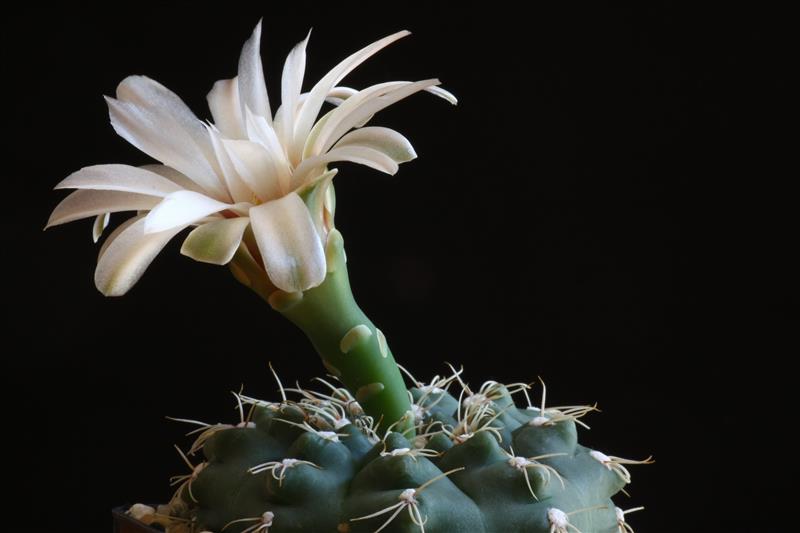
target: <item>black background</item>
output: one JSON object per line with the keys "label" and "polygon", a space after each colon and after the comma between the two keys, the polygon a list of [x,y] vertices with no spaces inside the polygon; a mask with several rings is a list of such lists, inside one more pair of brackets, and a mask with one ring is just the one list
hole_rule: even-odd
{"label": "black background", "polygon": [[305,88],[347,54],[387,34],[406,27],[414,33],[362,66],[345,81],[354,88],[388,80],[437,78],[461,100],[457,108],[422,93],[381,113],[375,120],[407,134],[420,156],[391,178],[355,165],[339,165],[337,224],[346,239],[352,283],[360,304],[386,334],[397,358],[422,377],[443,372],[443,361],[465,364],[470,382],[547,379],[553,404],[598,402],[604,413],[591,416],[581,441],[611,454],[640,458],[654,453],[657,465],[634,468],[631,500],[619,499],[621,507],[648,506],[630,519],[639,532],[764,531],[757,518],[761,482],[758,439],[751,439],[767,389],[776,389],[778,356],[793,352],[746,348],[758,316],[768,339],[794,324],[794,300],[784,280],[792,247],[792,201],[784,187],[795,173],[777,162],[790,148],[783,129],[787,35],[780,23],[784,14],[655,4],[633,9],[592,4],[560,10],[446,3],[438,7],[395,4],[240,8],[233,4],[212,7],[120,11],[35,11],[6,17],[2,40],[5,100],[6,202],[2,230],[6,343],[3,360],[7,485],[21,496],[3,517],[24,518],[26,532],[69,523],[69,531],[109,531],[111,506],[168,498],[167,477],[182,470],[171,444],[186,444],[183,426],[163,420],[166,414],[217,422],[235,418],[229,391],[243,384],[252,395],[272,398],[275,388],[265,366],[271,360],[285,380],[306,382],[323,371],[303,335],[232,279],[226,269],[192,262],[178,253],[179,238],[163,251],[136,287],[122,299],[104,299],[92,285],[97,246],[91,243],[91,222],[83,221],[41,232],[50,210],[64,194],[49,189],[81,166],[103,163],[144,164],[148,159],[112,132],[101,94],[111,94],[126,74],[148,74],[181,95],[200,118],[210,118],[204,96],[215,80],[234,76],[240,48],[260,16],[264,17],[262,52],[270,92],[276,102],[284,55],[313,26]]}

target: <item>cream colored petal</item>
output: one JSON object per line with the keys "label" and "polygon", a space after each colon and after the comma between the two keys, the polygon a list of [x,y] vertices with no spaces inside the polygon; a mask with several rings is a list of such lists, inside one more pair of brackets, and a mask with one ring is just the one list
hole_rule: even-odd
{"label": "cream colored petal", "polygon": [[280,128],[277,129],[277,133],[288,153],[291,160],[295,161],[299,159],[301,147],[293,150],[293,133],[298,101],[301,93],[306,61],[306,48],[311,32],[310,30],[305,39],[296,45],[287,56],[284,66],[281,84],[281,115]]}
{"label": "cream colored petal", "polygon": [[[278,123],[271,125],[264,118],[253,114],[248,108],[246,114],[246,119],[252,140],[260,144],[267,153],[267,157],[271,163],[272,172],[269,176],[275,176],[279,185],[280,195],[284,194],[289,191],[288,187],[290,182],[290,166],[284,148],[280,142],[273,126]],[[262,197],[262,200],[270,199],[276,196],[270,196],[266,198]]]}
{"label": "cream colored petal", "polygon": [[100,261],[108,247],[116,238],[119,235],[132,225],[146,216],[146,212],[132,217],[122,222],[120,225],[113,229],[111,233],[105,241],[101,245],[98,255],[98,262]]}
{"label": "cream colored petal", "polygon": [[366,146],[343,146],[331,150],[325,154],[306,159],[298,166],[292,178],[292,188],[296,189],[306,186],[308,181],[314,178],[318,169],[332,162],[339,161],[346,161],[361,164],[392,175],[398,171],[398,165],[393,159],[382,152]]}
{"label": "cream colored petal", "polygon": [[79,190],[72,193],[61,201],[52,212],[45,229],[54,226],[85,218],[116,212],[127,211],[149,210],[160,202],[157,197],[127,192],[95,190]]}
{"label": "cream colored petal", "polygon": [[444,89],[440,87],[435,86],[433,87],[429,87],[424,90],[442,98],[447,101],[453,105],[457,105],[458,101],[455,95]]}
{"label": "cream colored petal", "polygon": [[204,193],[203,188],[180,172],[168,166],[160,164],[148,164],[138,167],[140,168],[157,174],[178,185],[179,189],[191,190],[200,193]]}
{"label": "cream colored petal", "polygon": [[347,132],[370,116],[411,95],[439,83],[438,79],[431,79],[415,82],[396,82],[400,85],[391,83],[378,85],[387,88],[375,91],[375,86],[361,91],[369,96],[363,98],[358,95],[349,98],[333,111],[332,115],[327,122],[324,129],[316,140],[312,153],[324,153]]}
{"label": "cream colored petal", "polygon": [[106,227],[108,226],[110,219],[110,213],[104,213],[96,216],[95,220],[93,224],[93,231],[92,235],[94,243],[97,243]]}
{"label": "cream colored petal", "polygon": [[242,239],[243,234],[250,222],[249,217],[240,217],[210,222],[199,226],[192,231],[184,241],[181,250],[182,254],[197,261],[219,265],[227,264],[233,257]]}
{"label": "cream colored petal", "polygon": [[319,120],[306,138],[306,143],[303,150],[302,159],[305,159],[319,154],[311,151],[316,147],[316,142],[320,135],[325,129],[327,122],[333,114],[334,110],[332,110],[327,113]]}
{"label": "cream colored petal", "polygon": [[265,81],[260,53],[262,21],[259,21],[250,38],[243,47],[238,64],[238,76],[239,98],[242,116],[246,118],[246,109],[248,108],[254,113],[265,118],[271,124],[272,116]]}
{"label": "cream colored petal", "polygon": [[275,161],[277,166],[284,166],[288,168],[288,163],[284,148],[275,132],[274,125],[267,122],[265,118],[257,115],[246,109],[246,121],[251,140],[262,144],[269,153],[271,158]]}
{"label": "cream colored petal", "polygon": [[238,77],[231,79],[217,81],[207,96],[209,106],[215,125],[224,136],[231,139],[246,139],[245,127],[239,95]]}
{"label": "cream colored petal", "polygon": [[[341,104],[345,100],[358,92],[357,90],[349,87],[340,86],[338,87],[334,87],[329,93],[326,99],[327,102],[337,106]],[[425,91],[444,99],[453,105],[457,105],[458,101],[454,95],[441,87],[433,86],[425,89]]]}
{"label": "cream colored petal", "polygon": [[230,155],[224,145],[219,133],[213,127],[209,127],[209,132],[216,155],[219,162],[223,177],[234,202],[252,202],[254,194],[237,172]]}
{"label": "cream colored petal", "polygon": [[332,104],[336,106],[340,105],[343,101],[359,92],[355,89],[349,87],[339,86],[330,90],[325,100],[325,101]]}
{"label": "cream colored petal", "polygon": [[176,227],[184,227],[215,213],[230,208],[230,204],[223,203],[204,195],[190,191],[178,191],[166,197],[150,211],[146,218],[145,227],[145,233],[156,233],[172,229]]}
{"label": "cream colored petal", "polygon": [[[359,91],[355,91],[351,95],[350,90],[344,92],[349,95],[340,101],[338,107],[325,114],[315,125],[307,137],[303,152],[303,158],[309,157],[320,154],[325,140],[337,122],[360,106],[366,101],[399,88],[408,86],[411,82],[401,82],[395,81],[376,84]],[[353,127],[359,128],[364,126],[374,116],[370,114],[359,121],[355,122]],[[333,122],[329,123],[333,118]]]}
{"label": "cream colored petal", "polygon": [[99,291],[107,296],[120,296],[126,293],[141,277],[144,272],[156,256],[173,236],[183,229],[183,227],[174,228],[170,230],[156,233],[144,233],[145,218],[138,218],[126,225],[122,231],[116,232],[106,241],[106,246],[102,249],[95,272],[95,283]]}
{"label": "cream colored petal", "polygon": [[[360,91],[346,87],[336,87],[331,92],[326,99],[327,102],[337,106],[341,105],[346,99],[356,94]],[[355,125],[356,129],[362,127],[372,119],[373,115],[370,115],[359,123]],[[305,142],[311,137],[310,133]],[[312,134],[314,130],[312,127]]]}
{"label": "cream colored petal", "polygon": [[225,198],[226,191],[206,157],[190,136],[174,121],[166,120],[147,109],[128,102],[110,98],[106,98],[112,125],[117,133],[139,149],[159,161],[179,171],[194,181],[208,193]]}
{"label": "cream colored petal", "polygon": [[348,74],[367,59],[386,46],[411,33],[404,30],[388,36],[375,42],[347,57],[324,76],[311,90],[296,120],[293,146],[304,147],[306,139],[314,124],[324,102],[330,91]]}
{"label": "cream colored petal", "polygon": [[326,266],[324,250],[307,208],[300,197],[293,192],[285,197],[265,203],[250,209],[251,225],[268,275],[273,284],[280,289],[287,292],[303,291],[318,285],[324,280],[326,273]]}
{"label": "cream colored petal", "polygon": [[[357,90],[349,87],[341,86],[336,86],[330,90],[324,101],[333,105],[337,106],[348,97],[358,92]],[[308,92],[300,94],[298,101],[298,108],[305,104],[309,96]]]}
{"label": "cream colored petal", "polygon": [[288,190],[288,184],[283,184],[274,160],[266,149],[260,144],[255,142],[239,140],[229,140],[223,139],[222,142],[236,171],[246,185],[253,191],[260,201],[265,201],[279,197]]}
{"label": "cream colored petal", "polygon": [[131,192],[162,197],[182,189],[178,185],[167,179],[146,169],[120,164],[109,164],[86,167],[72,174],[56,185],[55,189],[90,189]]}
{"label": "cream colored petal", "polygon": [[[197,172],[206,173],[210,169],[213,176],[197,176],[183,169],[179,169],[211,192],[216,194],[225,190],[214,176],[219,176],[219,169],[213,154],[213,150],[204,125],[177,95],[159,83],[145,76],[129,76],[121,82],[117,88],[117,96],[118,100],[137,107],[158,131],[151,132],[158,135],[178,135],[182,144],[169,148],[184,156],[197,158],[193,165]],[[160,160],[168,165],[168,161]],[[206,178],[210,183],[205,183]]]}
{"label": "cream colored petal", "polygon": [[337,168],[326,172],[316,179],[308,191],[303,193],[303,197],[311,216],[313,222],[318,234],[324,239],[330,229],[331,223],[332,213],[326,204],[332,187],[332,179],[337,173]]}
{"label": "cream colored petal", "polygon": [[348,146],[363,146],[377,150],[385,154],[398,163],[407,162],[416,158],[417,156],[410,142],[402,135],[396,131],[385,127],[364,127],[350,132],[344,136],[334,145],[334,149],[339,147]]}
{"label": "cream colored petal", "polygon": [[119,84],[116,90],[117,99],[134,104],[151,112],[160,118],[177,123],[207,155],[211,152],[208,138],[202,122],[188,107],[179,96],[158,82],[145,76],[138,76],[134,75],[126,78]]}

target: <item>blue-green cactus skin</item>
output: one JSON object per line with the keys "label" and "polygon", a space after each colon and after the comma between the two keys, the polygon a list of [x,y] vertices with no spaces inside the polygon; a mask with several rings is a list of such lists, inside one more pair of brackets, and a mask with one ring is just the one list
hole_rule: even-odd
{"label": "blue-green cactus skin", "polygon": [[[397,432],[390,432],[380,441],[376,433],[355,422],[366,418],[359,406],[340,388],[340,413],[348,415],[337,424],[329,423],[311,406],[338,403],[323,400],[277,403],[253,403],[247,423],[214,431],[201,448],[206,463],[191,482],[184,485],[170,507],[173,514],[190,520],[197,531],[230,532],[254,531],[265,512],[272,512],[269,526],[264,524],[258,533],[319,532],[351,533],[381,531],[447,533],[514,532],[546,533],[561,532],[547,513],[554,508],[566,513],[571,527],[562,531],[589,533],[617,533],[621,530],[612,497],[625,486],[625,478],[590,455],[590,449],[578,444],[575,420],[535,425],[532,421],[542,413],[536,408],[517,408],[504,386],[497,388],[492,400],[484,399],[483,419],[470,431],[459,430],[459,420],[471,414],[466,406],[446,391],[425,394],[417,387],[408,391],[415,404],[425,409],[423,420],[416,420],[417,435],[411,442]],[[285,469],[281,478],[268,471],[252,474],[249,469],[268,462],[289,458],[303,461]],[[438,477],[414,495],[422,527],[399,498],[405,489],[418,489]],[[530,458],[551,455],[537,462],[555,469],[514,467],[512,457]],[[389,508],[390,512],[364,519],[359,519]]]}

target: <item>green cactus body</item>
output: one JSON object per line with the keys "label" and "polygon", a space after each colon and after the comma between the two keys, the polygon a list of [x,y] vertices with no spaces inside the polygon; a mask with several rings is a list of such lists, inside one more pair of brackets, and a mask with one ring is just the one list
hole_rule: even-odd
{"label": "green cactus body", "polygon": [[344,388],[335,388],[322,395],[304,391],[302,400],[271,403],[249,399],[250,413],[240,425],[214,429],[202,439],[203,466],[179,488],[168,509],[175,519],[169,531],[254,532],[394,532],[463,533],[522,531],[537,533],[617,533],[624,530],[611,497],[625,487],[628,473],[593,457],[591,450],[577,443],[576,418],[564,415],[570,409],[517,408],[505,386],[496,385],[491,396],[471,395],[458,399],[441,389],[415,387],[408,391],[416,413],[416,437],[409,439],[392,430],[379,440],[373,420]]}

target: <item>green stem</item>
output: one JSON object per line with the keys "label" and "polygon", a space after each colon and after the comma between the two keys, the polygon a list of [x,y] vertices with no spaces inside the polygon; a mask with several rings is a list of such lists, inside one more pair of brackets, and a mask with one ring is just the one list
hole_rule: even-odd
{"label": "green stem", "polygon": [[[410,404],[402,376],[382,332],[373,324],[356,303],[350,287],[342,239],[338,232],[329,240],[327,254],[328,272],[323,283],[301,294],[273,291],[267,299],[272,306],[304,331],[321,357],[325,368],[343,382],[369,416],[373,417],[383,431],[396,422],[393,430],[404,433],[407,438],[414,438],[413,423],[406,414],[410,411]],[[235,261],[240,268],[244,261]],[[263,296],[262,292],[249,285]]]}

